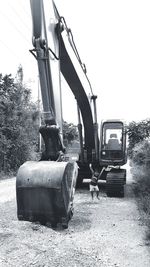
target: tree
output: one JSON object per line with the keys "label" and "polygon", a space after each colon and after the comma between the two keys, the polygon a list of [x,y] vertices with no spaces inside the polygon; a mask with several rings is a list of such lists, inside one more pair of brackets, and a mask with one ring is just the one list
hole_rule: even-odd
{"label": "tree", "polygon": [[69,144],[74,140],[78,140],[78,131],[76,126],[72,123],[67,123],[65,120],[63,123],[63,133],[64,141],[65,145]]}
{"label": "tree", "polygon": [[4,75],[0,74],[0,111],[1,115],[0,120],[0,169],[5,172],[16,171],[21,164],[25,161],[31,158],[33,150],[36,146],[36,142],[38,134],[38,127],[36,118],[37,110],[37,105],[31,102],[31,93],[29,89],[22,85],[22,82],[15,82],[11,75]]}
{"label": "tree", "polygon": [[139,122],[132,121],[128,126],[128,131],[129,147],[128,145],[129,156],[132,157],[133,148],[134,148],[136,144],[141,143],[143,141],[148,139],[150,135],[150,119],[146,119]]}

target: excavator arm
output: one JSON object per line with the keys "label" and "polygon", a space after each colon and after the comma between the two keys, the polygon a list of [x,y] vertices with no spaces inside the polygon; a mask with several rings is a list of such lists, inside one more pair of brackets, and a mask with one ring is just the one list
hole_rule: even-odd
{"label": "excavator arm", "polygon": [[52,1],[51,4],[51,19],[52,23],[49,25],[51,28],[51,44],[55,50],[52,55],[49,48],[48,43],[44,6],[43,1],[37,0],[30,1],[31,5],[31,11],[33,27],[33,35],[32,40],[34,48],[29,51],[33,54],[37,61],[39,74],[43,107],[43,113],[44,117],[45,125],[40,128],[40,132],[44,140],[45,144],[45,150],[42,156],[42,160],[56,160],[59,156],[60,151],[64,151],[63,143],[62,138],[62,109],[60,75],[59,51],[59,45],[58,41],[57,36],[54,31],[54,22],[55,16]]}
{"label": "excavator arm", "polygon": [[[58,125],[60,129],[60,136],[62,132],[62,108],[61,93],[60,72],[62,73],[76,99],[81,114],[84,127],[84,148],[87,152],[87,156],[90,162],[92,153],[95,148],[93,117],[91,106],[91,101],[94,99],[90,83],[86,74],[85,66],[82,63],[74,42],[71,30],[68,28],[64,18],[60,16],[56,7],[53,1],[49,1],[50,6],[49,10],[51,10],[50,24],[48,24],[49,33],[51,36],[50,42],[48,43],[46,22],[44,6],[44,2],[40,0],[31,0],[31,9],[33,24],[33,41],[34,49],[31,51],[37,60],[41,87],[43,107],[44,112],[45,122],[48,125]],[[45,136],[44,127],[41,131],[44,138]],[[56,132],[54,138],[54,143],[57,143],[56,138]],[[58,144],[57,148],[63,150]],[[51,147],[48,149],[52,151]]]}

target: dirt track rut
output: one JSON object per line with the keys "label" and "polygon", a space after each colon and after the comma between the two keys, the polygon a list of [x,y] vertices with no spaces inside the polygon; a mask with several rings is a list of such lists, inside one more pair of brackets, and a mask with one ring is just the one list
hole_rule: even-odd
{"label": "dirt track rut", "polygon": [[107,198],[103,186],[101,187],[100,200],[91,201],[90,195],[86,183],[84,188],[77,191],[75,195],[75,212],[67,230],[62,230],[60,227],[56,230],[37,224],[26,222],[18,221],[16,215],[15,184],[15,179],[8,181],[0,181],[0,209],[1,213],[0,222],[0,266],[4,267],[11,266],[47,266],[57,267],[55,266],[66,267],[94,266],[111,267],[124,267],[128,266],[135,267],[150,267],[150,249],[146,244],[145,236],[146,228],[143,224],[139,214],[132,190],[132,179],[129,173],[128,174],[125,197],[124,199],[111,198]]}

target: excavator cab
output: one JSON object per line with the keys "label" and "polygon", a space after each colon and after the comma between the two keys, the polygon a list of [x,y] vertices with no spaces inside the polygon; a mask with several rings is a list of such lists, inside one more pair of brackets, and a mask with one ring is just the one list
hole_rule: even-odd
{"label": "excavator cab", "polygon": [[100,165],[105,166],[111,165],[115,166],[117,165],[121,166],[125,164],[127,160],[126,151],[126,138],[125,127],[122,121],[116,120],[117,121],[112,120],[114,121],[106,121],[102,123],[101,128],[101,135],[100,154]]}

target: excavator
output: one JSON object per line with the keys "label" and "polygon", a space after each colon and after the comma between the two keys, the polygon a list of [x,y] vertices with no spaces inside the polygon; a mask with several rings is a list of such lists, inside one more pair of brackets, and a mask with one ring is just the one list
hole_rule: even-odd
{"label": "excavator", "polygon": [[[91,163],[94,170],[98,170],[99,174],[99,179],[106,181],[106,191],[108,196],[113,197],[124,197],[124,186],[126,182],[126,170],[121,168],[127,161],[126,150],[126,131],[124,123],[119,120],[109,120],[101,122],[100,133],[98,128],[96,102],[97,96],[93,94],[92,86],[88,77],[85,65],[81,60],[71,30],[67,25],[65,18],[60,15],[56,6],[53,0],[46,1],[40,0],[30,0],[31,12],[33,28],[33,35],[32,39],[33,47],[30,51],[35,58],[37,63],[40,81],[41,93],[43,108],[44,125],[40,127],[39,131],[44,141],[45,148],[39,161],[27,161],[20,167],[17,174],[16,183],[17,215],[19,220],[33,221],[38,221],[43,224],[50,223],[52,227],[56,226],[60,223],[64,228],[68,228],[68,223],[73,215],[73,200],[76,187],[81,185],[84,178],[90,178],[91,174],[89,166]],[[61,78],[61,74],[64,77],[75,98],[77,105],[78,125],[80,149],[78,159],[74,160],[66,154],[66,150],[63,139],[63,132]]]}

